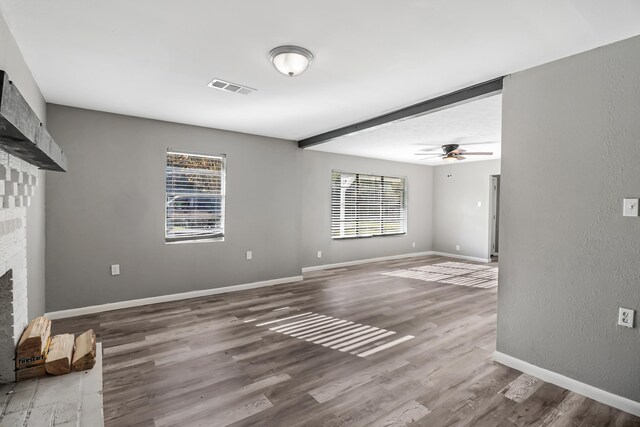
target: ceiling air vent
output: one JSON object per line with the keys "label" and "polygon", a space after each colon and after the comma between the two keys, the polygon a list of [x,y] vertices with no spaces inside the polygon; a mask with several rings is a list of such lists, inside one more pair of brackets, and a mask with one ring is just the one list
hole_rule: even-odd
{"label": "ceiling air vent", "polygon": [[230,92],[246,95],[250,94],[252,92],[256,91],[256,89],[245,86],[238,84],[233,83],[216,78],[209,83],[208,87],[214,88],[225,91]]}

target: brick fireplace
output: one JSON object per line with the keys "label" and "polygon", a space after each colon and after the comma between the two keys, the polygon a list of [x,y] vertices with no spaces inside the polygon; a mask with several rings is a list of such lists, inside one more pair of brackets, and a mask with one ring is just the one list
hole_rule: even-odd
{"label": "brick fireplace", "polygon": [[0,384],[14,381],[15,356],[14,348],[22,332],[28,323],[27,262],[26,213],[35,192],[37,167],[0,150],[0,338]]}

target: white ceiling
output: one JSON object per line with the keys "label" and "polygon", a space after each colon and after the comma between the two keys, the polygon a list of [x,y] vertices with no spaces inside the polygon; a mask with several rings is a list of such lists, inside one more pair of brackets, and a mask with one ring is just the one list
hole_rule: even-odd
{"label": "white ceiling", "polygon": [[343,136],[309,148],[313,150],[427,165],[439,165],[446,164],[440,157],[422,160],[425,156],[414,155],[422,150],[437,150],[436,154],[442,153],[441,146],[445,144],[459,144],[461,148],[471,152],[493,152],[493,156],[467,156],[463,162],[488,160],[500,158],[501,126],[501,94],[489,97],[417,117],[380,126],[356,133]]}
{"label": "white ceiling", "polygon": [[[262,1],[176,0],[0,0],[0,7],[47,102],[290,139],[300,139],[349,124],[496,77],[640,34],[640,2],[636,0],[518,0],[409,0],[401,2],[384,0],[326,0],[322,1],[278,0]],[[315,60],[305,74],[291,79],[276,72],[266,57],[270,49],[283,44],[297,44],[313,51]],[[205,85],[215,77],[259,89],[248,97],[212,89]]]}

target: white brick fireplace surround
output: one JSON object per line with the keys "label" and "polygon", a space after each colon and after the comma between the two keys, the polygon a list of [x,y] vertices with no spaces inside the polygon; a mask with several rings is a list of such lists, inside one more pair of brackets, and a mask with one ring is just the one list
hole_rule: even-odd
{"label": "white brick fireplace surround", "polygon": [[35,192],[37,167],[4,152],[0,149],[0,276],[5,275],[10,269],[12,273],[0,281],[0,383],[14,382],[14,368],[15,346],[22,332],[28,323],[27,267],[26,220],[26,211]]}

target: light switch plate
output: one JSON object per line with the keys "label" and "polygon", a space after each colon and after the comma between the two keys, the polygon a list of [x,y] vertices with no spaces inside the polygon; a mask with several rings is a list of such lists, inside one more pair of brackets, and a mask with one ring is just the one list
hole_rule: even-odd
{"label": "light switch plate", "polygon": [[634,310],[620,307],[619,312],[618,325],[633,328],[634,316]]}
{"label": "light switch plate", "polygon": [[246,254],[246,259],[248,260],[252,260],[252,251],[247,251]]}
{"label": "light switch plate", "polygon": [[111,265],[111,274],[112,276],[116,276],[120,274],[120,268],[119,264],[113,264],[115,265]]}
{"label": "light switch plate", "polygon": [[623,216],[628,217],[637,217],[639,212],[638,206],[639,202],[639,198],[626,198],[624,199],[623,208]]}
{"label": "light switch plate", "polygon": [[317,258],[322,258],[322,251],[317,251]]}

